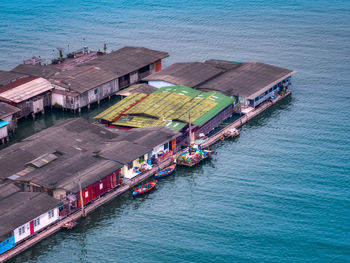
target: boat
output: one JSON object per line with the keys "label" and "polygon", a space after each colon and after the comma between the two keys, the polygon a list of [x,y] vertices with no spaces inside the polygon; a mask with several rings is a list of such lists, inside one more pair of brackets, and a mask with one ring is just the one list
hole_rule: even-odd
{"label": "boat", "polygon": [[145,193],[148,192],[154,188],[157,182],[157,180],[153,180],[155,181],[152,181],[141,186],[137,188],[134,188],[133,191],[133,195],[134,197]]}
{"label": "boat", "polygon": [[203,150],[207,153],[208,153],[209,156],[215,154],[216,153],[215,150]]}
{"label": "boat", "polygon": [[161,178],[169,175],[174,172],[175,168],[176,168],[176,164],[172,164],[174,165],[169,166],[166,168],[160,171],[155,174],[155,178]]}
{"label": "boat", "polygon": [[181,153],[177,159],[177,164],[185,166],[191,167],[195,165],[201,161],[209,157],[210,155],[210,151],[202,150],[198,148],[195,146],[191,146],[188,151]]}
{"label": "boat", "polygon": [[77,225],[77,222],[73,221],[70,221],[68,222],[63,225],[63,228],[70,230],[73,228]]}
{"label": "boat", "polygon": [[240,135],[240,131],[238,129],[234,128],[231,129],[224,133],[226,134],[223,134],[227,137],[229,137],[234,138],[239,136]]}

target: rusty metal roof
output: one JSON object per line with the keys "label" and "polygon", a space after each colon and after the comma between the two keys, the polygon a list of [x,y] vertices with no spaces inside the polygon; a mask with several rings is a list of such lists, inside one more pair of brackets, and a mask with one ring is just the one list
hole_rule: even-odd
{"label": "rusty metal roof", "polygon": [[14,114],[19,111],[21,110],[18,108],[3,102],[0,102],[0,119],[2,119]]}
{"label": "rusty metal roof", "polygon": [[49,81],[42,78],[27,78],[26,81],[23,79],[21,79],[1,88],[0,91],[0,98],[4,99],[4,100],[12,102],[17,103],[21,102],[53,89],[53,87]]}
{"label": "rusty metal roof", "polygon": [[209,64],[204,63],[200,62],[188,62],[186,63],[176,63],[164,69],[159,72],[154,73],[144,78],[143,80],[150,81],[157,81],[159,80],[168,82],[177,85],[184,85],[188,87],[192,88],[224,72],[224,70],[215,67]]}

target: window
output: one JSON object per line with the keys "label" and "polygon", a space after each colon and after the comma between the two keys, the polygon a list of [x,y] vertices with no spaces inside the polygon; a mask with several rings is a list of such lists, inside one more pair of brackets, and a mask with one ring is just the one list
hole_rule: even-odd
{"label": "window", "polygon": [[140,156],[142,157],[139,157],[139,162],[140,164],[144,162],[145,160],[144,156]]}
{"label": "window", "polygon": [[103,188],[103,183],[100,183],[99,188],[101,191]]}
{"label": "window", "polygon": [[129,162],[127,165],[128,169],[132,169],[133,167],[133,162]]}
{"label": "window", "polygon": [[34,227],[35,227],[39,225],[40,225],[40,218],[36,218],[38,219],[34,219]]}
{"label": "window", "polygon": [[85,198],[88,198],[89,194],[87,190],[85,193]]}
{"label": "window", "polygon": [[19,235],[21,235],[25,233],[25,226],[21,226],[19,229]]}
{"label": "window", "polygon": [[167,150],[169,148],[169,144],[167,143],[165,143],[164,146],[164,150]]}
{"label": "window", "polygon": [[49,219],[54,217],[54,210],[50,210],[48,213],[48,215]]}
{"label": "window", "polygon": [[99,94],[98,93],[98,89],[95,89],[94,92],[95,95]]}

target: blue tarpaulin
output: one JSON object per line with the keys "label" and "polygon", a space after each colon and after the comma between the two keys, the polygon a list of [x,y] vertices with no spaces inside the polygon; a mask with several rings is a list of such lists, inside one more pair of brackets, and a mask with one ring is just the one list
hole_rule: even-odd
{"label": "blue tarpaulin", "polygon": [[9,124],[11,124],[9,122],[2,120],[0,120],[0,128],[1,128],[8,125]]}

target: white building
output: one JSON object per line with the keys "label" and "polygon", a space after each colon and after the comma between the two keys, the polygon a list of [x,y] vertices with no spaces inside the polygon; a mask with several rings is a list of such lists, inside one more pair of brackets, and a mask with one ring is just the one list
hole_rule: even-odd
{"label": "white building", "polygon": [[14,118],[15,113],[19,112],[21,110],[16,107],[13,106],[6,103],[0,102],[0,140],[4,141],[8,137],[10,133],[14,132],[15,129],[17,125],[17,120],[15,116]]}
{"label": "white building", "polygon": [[0,220],[1,224],[0,229],[0,237],[7,238],[14,236],[14,242],[17,244],[22,241],[41,230],[54,223],[59,220],[59,207],[62,202],[52,197],[45,193],[33,192],[16,192],[0,198],[0,212],[1,210]]}

